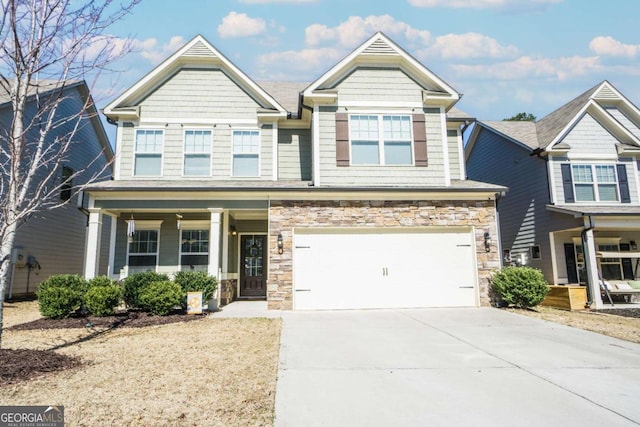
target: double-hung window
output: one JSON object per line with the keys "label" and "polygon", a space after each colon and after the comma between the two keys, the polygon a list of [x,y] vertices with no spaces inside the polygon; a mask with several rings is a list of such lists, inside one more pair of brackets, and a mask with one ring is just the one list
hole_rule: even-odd
{"label": "double-hung window", "polygon": [[146,271],[155,271],[158,259],[158,245],[159,229],[141,229],[136,231],[130,238],[128,252],[128,270],[129,274]]}
{"label": "double-hung window", "polygon": [[207,271],[209,262],[209,230],[205,229],[182,229],[181,234],[180,259],[182,271]]}
{"label": "double-hung window", "polygon": [[580,164],[576,165],[572,165],[573,180],[575,191],[575,198],[577,202],[614,202],[619,200],[618,195],[618,183],[615,165],[601,165]]}
{"label": "double-hung window", "polygon": [[368,115],[351,115],[349,124],[351,145],[351,164],[356,165],[412,165],[412,135],[411,131],[412,125],[410,115]]}
{"label": "double-hung window", "polygon": [[255,177],[259,176],[260,151],[260,132],[256,130],[237,130],[233,132],[233,154],[232,175],[235,177]]}
{"label": "double-hung window", "polygon": [[211,148],[212,132],[209,130],[186,130],[184,136],[184,176],[209,176],[211,173]]}
{"label": "double-hung window", "polygon": [[162,151],[163,131],[152,129],[139,129],[136,131],[135,150],[134,176],[161,176],[162,172]]}

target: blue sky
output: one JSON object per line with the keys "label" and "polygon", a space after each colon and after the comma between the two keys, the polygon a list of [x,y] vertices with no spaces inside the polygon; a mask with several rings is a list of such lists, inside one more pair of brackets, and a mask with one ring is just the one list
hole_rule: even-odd
{"label": "blue sky", "polygon": [[381,30],[464,96],[457,106],[478,119],[499,120],[522,111],[530,112],[541,118],[604,79],[608,80],[635,104],[640,104],[640,33],[637,20],[640,15],[640,0],[586,1],[582,0],[188,0],[143,0],[129,16],[109,29],[116,37],[133,39],[136,51],[114,65],[121,73],[102,74],[96,85],[94,95],[100,108],[151,70],[156,65],[196,35],[201,34],[254,80],[297,81],[313,81],[375,32]]}

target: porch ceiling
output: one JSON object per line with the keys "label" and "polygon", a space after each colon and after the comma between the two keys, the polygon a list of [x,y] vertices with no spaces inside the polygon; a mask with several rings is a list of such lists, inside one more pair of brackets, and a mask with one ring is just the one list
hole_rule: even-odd
{"label": "porch ceiling", "polygon": [[606,206],[598,205],[600,206],[588,205],[547,205],[547,210],[570,215],[575,217],[590,216],[640,216],[640,206],[632,206],[614,205]]}

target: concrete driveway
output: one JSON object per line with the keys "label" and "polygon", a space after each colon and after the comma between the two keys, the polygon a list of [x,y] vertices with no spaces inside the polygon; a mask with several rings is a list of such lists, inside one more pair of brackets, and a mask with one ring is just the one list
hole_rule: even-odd
{"label": "concrete driveway", "polygon": [[582,426],[640,426],[640,345],[495,309],[478,309],[440,309],[294,312],[285,313],[276,397],[276,426]]}

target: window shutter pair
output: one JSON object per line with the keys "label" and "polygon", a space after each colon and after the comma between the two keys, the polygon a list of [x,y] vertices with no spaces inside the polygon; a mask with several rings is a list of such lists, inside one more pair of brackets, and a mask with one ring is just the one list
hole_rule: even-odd
{"label": "window shutter pair", "polygon": [[[575,203],[571,170],[571,164],[562,164],[561,169],[564,193],[565,199],[565,203]],[[628,178],[625,165],[623,164],[616,165],[621,201],[623,203],[631,203],[630,195]]]}
{"label": "window shutter pair", "polygon": [[[349,153],[349,121],[348,114],[344,113],[336,113],[335,119],[336,121],[336,162],[337,166],[349,166],[350,162]],[[413,132],[413,142],[415,166],[419,166],[424,167],[428,166],[427,149],[427,143],[425,121],[424,114],[412,114]]]}

